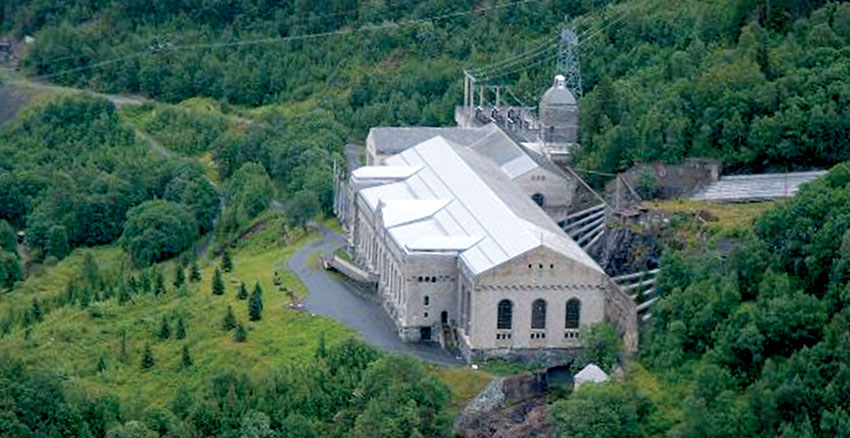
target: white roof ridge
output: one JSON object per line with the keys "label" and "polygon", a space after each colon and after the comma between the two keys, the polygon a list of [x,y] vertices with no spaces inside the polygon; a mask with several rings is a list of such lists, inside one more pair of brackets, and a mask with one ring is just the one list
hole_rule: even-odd
{"label": "white roof ridge", "polygon": [[[493,196],[495,202],[502,206],[507,212],[515,218],[521,220],[500,197],[495,194],[492,189],[484,183],[473,169],[460,157],[458,157],[461,165],[465,167],[485,186],[487,186],[488,190]],[[507,255],[511,253],[502,244],[478,218],[464,202],[459,203],[468,212],[473,220],[483,229],[486,234],[490,236],[494,243]],[[422,158],[421,153],[416,149],[421,146],[431,143],[435,145],[435,141],[441,140],[451,149],[450,141],[441,136],[437,136],[418,145],[411,149]],[[456,200],[458,196],[449,184],[446,183],[440,175],[434,172],[436,178],[438,178],[445,187],[450,191]],[[492,261],[494,261],[485,252],[485,256]],[[452,153],[456,153],[452,149]]]}
{"label": "white roof ridge", "polygon": [[410,219],[401,221],[394,223],[387,223],[386,215],[384,218],[385,225],[387,229],[406,225],[428,219],[444,209],[448,205],[455,200],[453,199],[435,199],[431,200],[415,199],[379,199],[383,204],[382,211],[386,211],[387,208],[393,208],[392,203],[419,203],[425,205],[432,204],[441,204],[435,208],[432,208],[427,211],[422,212],[418,215],[409,215]]}

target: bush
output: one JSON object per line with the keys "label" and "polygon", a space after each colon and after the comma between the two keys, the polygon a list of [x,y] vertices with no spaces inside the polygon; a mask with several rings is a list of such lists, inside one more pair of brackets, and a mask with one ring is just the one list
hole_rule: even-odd
{"label": "bush", "polygon": [[11,287],[16,282],[22,279],[23,275],[19,259],[16,255],[5,251],[0,251],[0,287]]}
{"label": "bush", "polygon": [[135,262],[140,265],[147,265],[153,262],[158,262],[177,255],[189,247],[198,236],[198,232],[194,217],[189,213],[185,206],[167,201],[156,200],[143,203],[129,211],[121,240],[122,246],[128,251]]}

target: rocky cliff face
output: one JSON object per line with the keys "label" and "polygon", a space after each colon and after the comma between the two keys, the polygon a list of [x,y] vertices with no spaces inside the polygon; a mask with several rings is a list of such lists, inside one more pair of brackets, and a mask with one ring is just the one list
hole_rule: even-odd
{"label": "rocky cliff face", "polygon": [[[546,370],[542,371],[495,379],[474,399],[468,404],[455,423],[455,435],[467,438],[519,437],[532,436],[546,437],[553,436],[554,431],[548,421],[547,396],[549,389],[549,374]],[[572,387],[571,375],[565,385]]]}
{"label": "rocky cliff face", "polygon": [[661,250],[657,236],[649,232],[643,233],[635,231],[628,227],[608,228],[602,242],[597,248],[595,256],[601,267],[611,276],[617,276],[657,268]]}

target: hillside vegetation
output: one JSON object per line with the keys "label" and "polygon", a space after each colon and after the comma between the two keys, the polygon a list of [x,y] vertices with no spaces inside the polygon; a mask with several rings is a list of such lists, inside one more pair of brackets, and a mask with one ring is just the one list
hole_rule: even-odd
{"label": "hillside vegetation", "polygon": [[[371,126],[400,124],[451,125],[454,106],[461,101],[463,67],[481,67],[533,48],[558,31],[566,15],[582,35],[581,57],[586,95],[581,104],[582,166],[605,171],[622,170],[635,161],[677,161],[689,156],[718,157],[734,169],[792,169],[830,166],[850,157],[848,139],[847,43],[850,36],[850,5],[843,2],[789,0],[765,2],[750,0],[635,0],[614,2],[603,0],[364,2],[345,0],[322,2],[277,2],[157,1],[140,3],[24,1],[3,22],[8,32],[37,35],[37,42],[24,58],[24,67],[32,76],[65,84],[114,91],[139,92],[174,103],[198,95],[241,106],[275,105],[279,110],[263,113],[277,126],[298,123],[301,115],[334,119],[359,138]],[[554,62],[532,59],[523,66],[504,69],[517,97],[533,103],[551,80]],[[338,144],[325,148],[332,153],[341,151]]]}
{"label": "hillside vegetation", "polygon": [[763,212],[743,238],[744,246],[726,258],[702,250],[697,257],[675,254],[665,258],[656,289],[662,298],[654,305],[641,348],[640,361],[652,374],[635,365],[627,382],[585,390],[552,406],[553,415],[563,436],[792,437],[837,437],[850,435],[850,289],[850,162],[834,167],[825,178],[805,185],[795,197]]}

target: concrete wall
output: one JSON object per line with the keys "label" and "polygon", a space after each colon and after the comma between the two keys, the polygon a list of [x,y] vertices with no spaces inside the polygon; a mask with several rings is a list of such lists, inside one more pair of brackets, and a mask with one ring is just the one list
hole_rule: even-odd
{"label": "concrete wall", "polygon": [[573,200],[578,182],[542,167],[539,167],[514,179],[514,183],[525,193],[530,197],[538,193],[544,196],[545,201],[543,207],[547,214],[557,222],[565,220],[569,213]]}
{"label": "concrete wall", "polygon": [[556,105],[541,103],[540,108],[542,131],[542,135],[545,142],[560,143],[576,143],[578,140],[578,105]]}
{"label": "concrete wall", "polygon": [[[467,350],[497,350],[498,355],[514,349],[555,348],[573,348],[579,346],[578,330],[565,330],[566,302],[573,297],[581,300],[580,324],[583,326],[603,321],[605,316],[605,289],[607,285],[605,275],[577,263],[571,259],[545,248],[539,248],[464,284],[472,286],[471,296],[472,304],[471,329],[467,333],[461,326],[460,337]],[[513,302],[512,328],[508,331],[497,329],[498,302],[507,298]],[[532,302],[539,298],[547,301],[546,325],[544,330],[531,330]],[[545,337],[538,336],[542,331]],[[497,339],[501,333],[503,339]]]}
{"label": "concrete wall", "polygon": [[[402,326],[417,329],[408,331],[415,332],[412,340],[419,340],[419,327],[432,327],[432,341],[436,341],[438,332],[441,327],[441,312],[446,311],[449,324],[457,320],[457,297],[458,279],[457,258],[456,254],[416,254],[406,256],[404,271],[405,275],[406,289],[405,297],[406,317],[399,321]],[[428,299],[428,304],[424,304],[426,295]]]}

